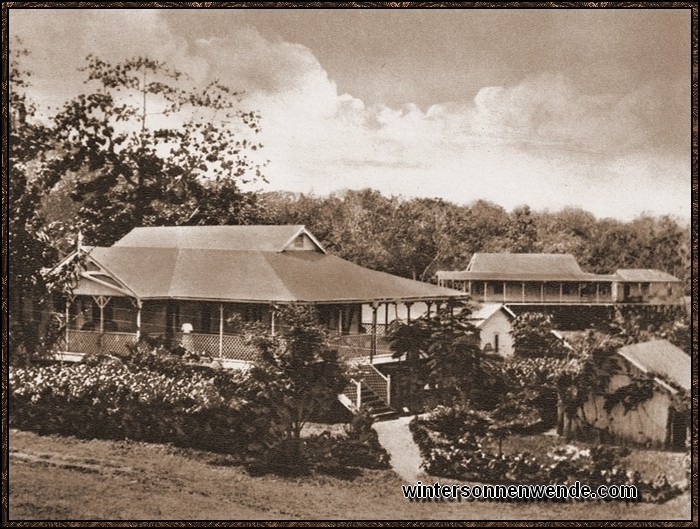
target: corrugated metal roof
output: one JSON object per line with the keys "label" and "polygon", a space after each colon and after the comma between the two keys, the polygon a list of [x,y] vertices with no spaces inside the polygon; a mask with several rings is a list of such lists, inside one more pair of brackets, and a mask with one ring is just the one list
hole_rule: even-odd
{"label": "corrugated metal roof", "polygon": [[680,282],[678,278],[664,272],[653,269],[618,269],[615,274],[596,274],[583,272],[572,254],[528,254],[506,253],[476,253],[472,258],[467,269],[463,271],[437,271],[437,277],[441,280],[484,281],[565,281],[584,282],[592,281],[601,282],[625,281],[634,282]]}
{"label": "corrugated metal roof", "polygon": [[582,271],[573,255],[569,254],[504,253],[475,253],[466,271],[472,272],[493,273],[503,273],[527,275],[538,274],[550,274],[560,276],[574,276],[583,275]]}
{"label": "corrugated metal roof", "polygon": [[617,353],[642,370],[662,375],[666,377],[688,391],[691,389],[691,358],[683,351],[664,339],[624,346]]}
{"label": "corrugated metal roof", "polygon": [[121,247],[182,248],[221,250],[270,251],[282,252],[295,236],[306,228],[302,225],[244,225],[242,226],[187,226],[143,227],[134,229],[113,245]]}
{"label": "corrugated metal roof", "polygon": [[[94,248],[89,256],[142,299],[191,299],[260,302],[284,302],[301,301],[318,302],[392,300],[442,299],[452,297],[466,297],[465,293],[368,269],[337,257],[318,252],[300,251],[279,252],[114,246],[109,248]],[[80,284],[74,293],[82,294]]]}
{"label": "corrugated metal roof", "polygon": [[583,272],[572,254],[535,254],[513,253],[475,253],[465,271],[437,271],[437,277],[442,280],[518,281],[593,281],[607,280],[607,276],[600,276]]}
{"label": "corrugated metal roof", "polygon": [[621,280],[633,282],[679,282],[681,280],[665,272],[654,269],[618,269],[615,274]]}

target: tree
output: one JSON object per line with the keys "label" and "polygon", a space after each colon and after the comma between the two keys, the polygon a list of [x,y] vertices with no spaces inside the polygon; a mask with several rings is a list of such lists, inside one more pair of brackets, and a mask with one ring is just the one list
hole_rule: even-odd
{"label": "tree", "polygon": [[55,118],[55,136],[62,154],[53,169],[64,176],[71,174],[77,180],[70,197],[79,204],[78,221],[89,244],[109,245],[137,226],[154,225],[239,224],[256,220],[255,195],[241,191],[240,184],[262,178],[261,165],[254,157],[261,145],[254,140],[260,129],[257,112],[238,110],[239,94],[215,80],[201,89],[192,88],[186,76],[162,63],[142,56],[113,65],[94,56],[88,56],[85,68],[87,85],[96,87],[93,92],[80,95],[67,103]]}
{"label": "tree", "polygon": [[687,313],[683,307],[671,305],[640,305],[615,307],[614,316],[605,331],[621,340],[626,344],[638,343],[658,339],[665,339],[684,350],[687,354],[691,355],[691,330],[690,323]]}
{"label": "tree", "polygon": [[544,313],[526,313],[519,314],[513,321],[511,333],[514,343],[514,351],[517,356],[528,358],[533,358],[547,356],[556,356],[561,354],[564,350],[564,344],[552,333],[553,329],[552,315]]}
{"label": "tree", "polygon": [[6,181],[9,213],[8,218],[8,233],[3,233],[8,241],[8,293],[10,325],[9,343],[10,353],[13,362],[48,349],[57,333],[49,333],[52,321],[48,318],[52,293],[62,288],[63,284],[72,279],[73,268],[66,267],[61,275],[47,275],[41,272],[47,266],[58,261],[63,232],[61,227],[47,222],[42,213],[42,201],[46,199],[56,182],[56,174],[52,169],[52,152],[55,146],[50,128],[37,117],[36,108],[28,94],[30,73],[22,68],[21,59],[28,54],[17,40],[11,51],[9,83],[10,124],[9,131],[9,177]]}
{"label": "tree", "polygon": [[536,224],[529,206],[525,205],[514,209],[511,218],[506,237],[507,250],[514,253],[532,253],[539,250]]}
{"label": "tree", "polygon": [[418,402],[417,395],[426,384],[433,385],[443,402],[458,402],[465,403],[471,400],[477,407],[488,406],[488,400],[496,401],[498,397],[493,393],[493,389],[500,386],[500,380],[479,346],[479,331],[470,320],[471,310],[466,306],[455,312],[449,307],[442,307],[435,315],[423,316],[407,323],[395,322],[390,329],[388,339],[395,359],[406,356],[406,362],[409,368],[409,376],[412,383],[412,404],[417,407]]}
{"label": "tree", "polygon": [[339,359],[337,351],[328,346],[324,331],[317,323],[317,314],[313,308],[302,306],[291,306],[280,309],[279,316],[283,323],[279,335],[274,336],[257,332],[252,339],[260,353],[249,373],[249,379],[257,400],[264,410],[264,415],[270,419],[272,427],[271,438],[275,444],[288,442],[293,456],[297,459],[300,455],[300,438],[303,427],[314,415],[330,406],[348,383],[345,366]]}

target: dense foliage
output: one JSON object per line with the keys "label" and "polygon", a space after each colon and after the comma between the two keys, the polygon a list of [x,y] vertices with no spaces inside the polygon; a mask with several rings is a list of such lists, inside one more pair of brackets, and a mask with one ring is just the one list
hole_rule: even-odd
{"label": "dense foliage", "polygon": [[526,312],[518,315],[512,322],[511,334],[513,338],[515,356],[526,358],[533,358],[545,356],[562,356],[567,352],[563,341],[553,334],[554,328],[551,315],[539,312]]}
{"label": "dense foliage", "polygon": [[395,321],[390,327],[387,336],[394,358],[404,361],[408,367],[408,375],[412,383],[410,408],[421,409],[423,389],[427,384],[433,399],[437,398],[441,402],[472,402],[479,406],[493,406],[504,387],[499,368],[494,366],[495,359],[489,359],[480,348],[478,329],[472,324],[470,307],[462,307],[455,312],[452,307],[442,307],[431,315],[425,315],[409,322]]}
{"label": "dense foliage", "polygon": [[603,485],[635,485],[638,489],[641,501],[660,502],[673,498],[687,489],[688,483],[671,483],[663,476],[654,480],[644,480],[638,472],[630,471],[623,463],[624,450],[613,447],[597,446],[584,450],[553,449],[550,453],[534,455],[524,452],[505,454],[500,452],[496,454],[485,448],[484,442],[489,432],[489,420],[468,409],[445,409],[441,408],[423,418],[415,418],[409,426],[420,449],[426,471],[432,475],[491,484],[571,484],[577,480],[592,487]]}
{"label": "dense foliage", "polygon": [[42,269],[57,263],[66,234],[64,228],[48,219],[41,205],[61,176],[50,166],[50,156],[53,144],[53,132],[37,115],[36,107],[27,94],[32,74],[21,67],[21,58],[28,53],[17,44],[10,56],[9,94],[10,112],[8,143],[8,166],[12,169],[11,178],[6,179],[7,193],[3,192],[3,197],[7,196],[8,218],[7,228],[8,252],[7,256],[9,283],[7,287],[10,319],[9,334],[10,355],[13,363],[23,363],[49,349],[56,334],[57,324],[49,318],[51,295],[71,283],[73,268],[66,267],[63,274],[43,275]]}
{"label": "dense foliage", "polygon": [[527,207],[516,208],[510,214],[498,205],[481,200],[465,205],[455,204],[442,199],[387,197],[374,190],[348,190],[326,197],[274,192],[263,194],[260,198],[267,212],[266,223],[305,224],[331,252],[363,265],[402,276],[425,280],[431,279],[437,270],[463,270],[475,252],[521,252],[572,253],[585,272],[612,273],[619,268],[655,268],[679,277],[685,285],[686,294],[690,294],[690,226],[668,216],[642,215],[628,222],[611,219],[598,219],[586,210],[570,207],[557,212],[533,211]]}
{"label": "dense foliage", "polygon": [[253,473],[301,474],[318,472],[351,479],[363,468],[388,468],[389,456],[379,444],[376,432],[371,428],[372,418],[365,413],[358,415],[342,434],[333,436],[327,433],[300,438],[297,431],[285,431],[289,424],[280,421],[280,407],[308,401],[299,398],[301,393],[325,395],[329,388],[313,376],[297,383],[303,390],[287,385],[265,388],[256,374],[214,367],[193,356],[175,354],[161,346],[154,347],[142,341],[124,356],[96,355],[79,364],[58,364],[28,367],[12,367],[10,371],[10,426],[46,434],[53,433],[89,438],[122,439],[164,443],[224,453],[229,463],[242,464]]}
{"label": "dense foliage", "polygon": [[255,434],[249,427],[251,423],[244,399],[239,396],[242,379],[238,373],[188,369],[187,376],[168,374],[170,368],[166,365],[160,370],[124,363],[117,359],[102,358],[87,363],[72,365],[52,365],[11,369],[9,378],[11,415],[10,426],[45,433],[116,439],[127,438],[140,441],[173,443],[180,446],[190,446],[224,452],[240,453]]}
{"label": "dense foliage", "polygon": [[89,55],[85,68],[87,92],[66,103],[52,121],[52,129],[56,142],[55,166],[64,174],[72,177],[69,197],[75,203],[78,228],[82,230],[88,244],[109,245],[135,227],[155,225],[237,224],[249,221],[254,209],[254,195],[240,191],[240,184],[261,177],[261,161],[256,161],[254,155],[260,146],[254,139],[260,129],[258,113],[239,109],[238,93],[214,80],[204,87],[193,87],[186,75],[148,57],[137,57],[114,64]]}
{"label": "dense foliage", "polygon": [[281,438],[293,445],[298,442],[303,427],[314,415],[330,405],[349,382],[346,374],[347,368],[339,358],[337,351],[329,347],[324,330],[318,325],[315,308],[307,306],[287,306],[280,309],[278,318],[284,322],[276,336],[261,332],[253,333],[252,342],[260,352],[248,374],[250,388],[263,411],[279,433],[274,436],[274,442]]}

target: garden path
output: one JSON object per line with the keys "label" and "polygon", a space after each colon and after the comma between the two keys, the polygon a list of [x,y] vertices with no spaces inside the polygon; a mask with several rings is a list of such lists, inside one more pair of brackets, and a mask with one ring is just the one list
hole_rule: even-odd
{"label": "garden path", "polygon": [[422,460],[419,449],[414,441],[408,425],[414,417],[410,416],[386,421],[374,422],[373,427],[378,435],[380,443],[391,457],[391,466],[396,473],[410,485],[426,475],[421,467]]}

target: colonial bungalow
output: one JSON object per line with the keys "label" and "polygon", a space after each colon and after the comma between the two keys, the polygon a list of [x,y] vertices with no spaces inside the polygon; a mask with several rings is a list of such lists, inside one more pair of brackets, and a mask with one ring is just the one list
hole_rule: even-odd
{"label": "colonial bungalow", "polygon": [[475,253],[464,271],[437,271],[438,285],[462,290],[470,294],[475,301],[517,304],[610,304],[623,303],[676,304],[681,302],[682,291],[680,279],[661,271],[650,269],[619,269],[611,275],[587,273],[582,270],[573,255],[565,254]]}
{"label": "colonial bungalow", "polygon": [[[390,353],[378,323],[378,313],[385,327],[398,304],[410,314],[411,304],[420,302],[430,307],[468,297],[465,293],[368,269],[327,253],[317,239],[303,226],[216,226],[135,228],[112,246],[79,248],[65,263],[80,253],[84,255],[84,264],[77,283],[65,303],[66,330],[64,349],[67,354],[95,352],[125,351],[127,346],[146,335],[174,340],[192,351],[239,362],[251,360],[253,353],[243,340],[240,327],[242,322],[261,322],[273,333],[283,322],[278,321],[277,307],[291,303],[311,304],[317,308],[320,321],[333,335],[344,357],[373,361],[373,356]],[[369,315],[369,322],[363,318],[363,307]]]}
{"label": "colonial bungalow", "polygon": [[[572,435],[595,432],[614,440],[649,446],[663,447],[680,450],[685,448],[690,436],[691,357],[666,340],[655,340],[626,346],[618,350],[607,387],[602,391],[591,391],[572,418],[563,413],[564,403],[560,401],[558,428],[559,434]],[[645,379],[652,380],[653,388],[652,394],[631,405],[630,400],[635,398],[632,384]],[[610,396],[626,388],[631,388],[629,399],[616,401],[612,407],[606,403]]]}

